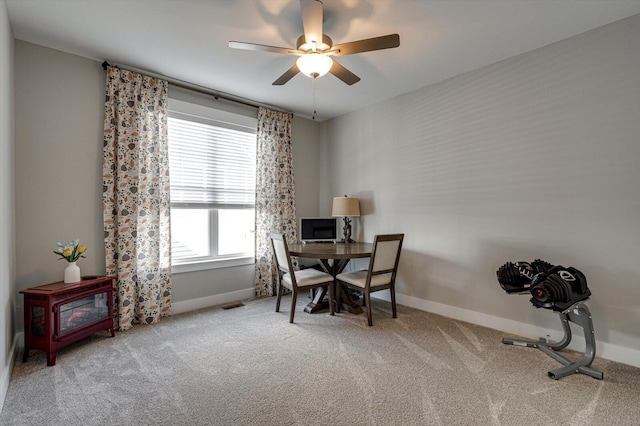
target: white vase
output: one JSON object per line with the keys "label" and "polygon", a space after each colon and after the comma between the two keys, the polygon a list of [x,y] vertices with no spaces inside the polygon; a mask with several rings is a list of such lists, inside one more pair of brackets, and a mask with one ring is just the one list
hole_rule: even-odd
{"label": "white vase", "polygon": [[76,262],[69,262],[68,266],[64,269],[64,283],[75,283],[81,281],[80,268],[76,264]]}

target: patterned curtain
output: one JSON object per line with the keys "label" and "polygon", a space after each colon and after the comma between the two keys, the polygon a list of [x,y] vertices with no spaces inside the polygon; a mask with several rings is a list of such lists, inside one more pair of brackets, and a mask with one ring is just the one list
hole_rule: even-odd
{"label": "patterned curtain", "polygon": [[167,139],[167,82],[114,67],[107,68],[104,126],[103,166],[103,209],[106,265],[107,275],[115,277],[116,287],[114,293],[114,321],[116,328],[122,331],[129,329],[135,323],[150,324],[169,314],[171,302],[171,289],[169,169]]}
{"label": "patterned curtain", "polygon": [[260,108],[258,114],[257,157],[256,194],[255,206],[256,216],[256,270],[255,275],[256,295],[261,296],[274,296],[274,286],[277,270],[274,264],[269,232],[282,232],[289,244],[297,240],[293,165],[291,141],[291,127],[292,115]]}

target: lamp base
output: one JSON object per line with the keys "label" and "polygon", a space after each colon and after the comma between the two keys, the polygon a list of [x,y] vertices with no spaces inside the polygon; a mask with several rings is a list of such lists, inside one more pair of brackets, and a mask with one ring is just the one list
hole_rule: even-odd
{"label": "lamp base", "polygon": [[346,216],[342,219],[344,220],[343,235],[343,239],[339,242],[342,243],[348,244],[351,243],[355,243],[355,242],[351,237],[351,220],[347,217]]}
{"label": "lamp base", "polygon": [[356,243],[356,241],[352,239],[348,239],[348,240],[343,239],[338,242],[338,243],[342,243],[347,244]]}

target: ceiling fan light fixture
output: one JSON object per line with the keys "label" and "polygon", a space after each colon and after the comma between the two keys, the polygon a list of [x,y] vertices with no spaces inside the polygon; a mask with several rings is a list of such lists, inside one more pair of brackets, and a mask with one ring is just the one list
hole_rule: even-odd
{"label": "ceiling fan light fixture", "polygon": [[299,57],[296,62],[298,69],[305,75],[312,78],[320,77],[328,73],[333,64],[333,60],[328,56],[319,52],[309,52]]}
{"label": "ceiling fan light fixture", "polygon": [[328,50],[333,46],[333,42],[331,38],[323,33],[322,37],[322,41],[314,41],[307,43],[305,35],[303,34],[298,38],[296,43],[297,49],[305,52],[318,50],[324,52]]}

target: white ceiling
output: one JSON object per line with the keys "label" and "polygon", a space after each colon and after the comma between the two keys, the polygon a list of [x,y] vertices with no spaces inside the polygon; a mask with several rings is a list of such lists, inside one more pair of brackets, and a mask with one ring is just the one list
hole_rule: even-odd
{"label": "white ceiling", "polygon": [[[300,74],[283,86],[271,86],[272,82],[295,63],[295,56],[230,49],[227,44],[231,40],[294,48],[296,40],[303,32],[298,0],[5,0],[15,38],[101,61],[138,68],[277,107],[310,118],[313,108],[313,80]],[[335,44],[394,33],[400,34],[400,48],[339,57],[340,63],[363,79],[353,86],[348,86],[330,74],[316,80],[317,121],[322,121],[552,43],[640,12],[640,0],[324,0],[324,32],[332,38]]]}

